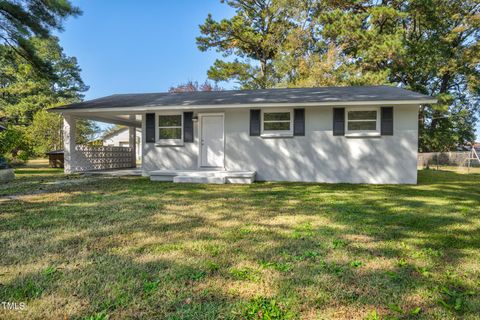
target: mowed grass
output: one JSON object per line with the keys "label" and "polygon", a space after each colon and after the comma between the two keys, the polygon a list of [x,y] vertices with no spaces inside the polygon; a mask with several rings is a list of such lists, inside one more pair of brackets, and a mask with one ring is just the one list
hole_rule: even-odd
{"label": "mowed grass", "polygon": [[0,318],[15,319],[370,319],[479,319],[480,312],[480,175],[428,170],[419,171],[419,185],[395,186],[283,183],[257,183],[250,185],[199,185],[152,182],[140,177],[120,178],[64,177],[59,170],[40,168],[17,169],[18,180],[0,187],[0,301],[26,303],[26,311],[0,310]]}

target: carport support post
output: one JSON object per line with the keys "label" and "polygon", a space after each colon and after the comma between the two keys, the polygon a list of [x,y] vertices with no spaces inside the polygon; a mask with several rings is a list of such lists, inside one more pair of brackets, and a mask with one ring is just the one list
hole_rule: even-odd
{"label": "carport support post", "polygon": [[64,120],[63,125],[64,154],[64,173],[69,174],[73,173],[74,165],[73,164],[75,152],[76,124],[76,120],[73,116],[66,114],[63,115]]}
{"label": "carport support post", "polygon": [[131,148],[132,155],[131,153],[132,162],[131,164],[133,168],[136,167],[136,128],[134,127],[129,127],[129,145]]}

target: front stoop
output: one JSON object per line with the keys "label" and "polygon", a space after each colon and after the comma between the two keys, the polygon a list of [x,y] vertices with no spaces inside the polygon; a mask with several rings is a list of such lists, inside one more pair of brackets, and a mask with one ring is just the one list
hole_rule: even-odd
{"label": "front stoop", "polygon": [[225,177],[205,176],[198,176],[192,175],[190,176],[176,176],[173,178],[173,182],[176,183],[197,183],[216,184],[223,184],[227,183]]}
{"label": "front stoop", "polygon": [[150,180],[153,181],[172,181],[176,183],[195,183],[218,184],[232,183],[233,184],[251,184],[255,179],[255,171],[223,171],[201,170],[158,170],[149,172]]}

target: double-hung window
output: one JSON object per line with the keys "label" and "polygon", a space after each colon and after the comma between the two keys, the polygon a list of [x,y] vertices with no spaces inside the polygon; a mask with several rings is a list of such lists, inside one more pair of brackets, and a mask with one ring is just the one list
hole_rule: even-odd
{"label": "double-hung window", "polygon": [[373,136],[380,135],[380,115],[379,108],[354,108],[348,109],[347,107],[346,114],[346,135],[355,136]]}
{"label": "double-hung window", "polygon": [[157,114],[157,142],[161,144],[170,145],[181,144],[183,141],[183,114]]}
{"label": "double-hung window", "polygon": [[262,136],[293,136],[293,114],[292,110],[266,110],[262,112]]}

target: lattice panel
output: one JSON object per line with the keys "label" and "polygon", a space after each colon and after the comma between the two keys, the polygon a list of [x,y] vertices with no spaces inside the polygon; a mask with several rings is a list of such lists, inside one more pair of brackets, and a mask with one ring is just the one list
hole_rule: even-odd
{"label": "lattice panel", "polygon": [[79,172],[97,170],[99,170],[129,168],[134,167],[132,157],[134,157],[133,151],[131,147],[94,146],[82,145],[77,145],[75,148],[75,153],[72,157],[72,167],[74,171]]}

